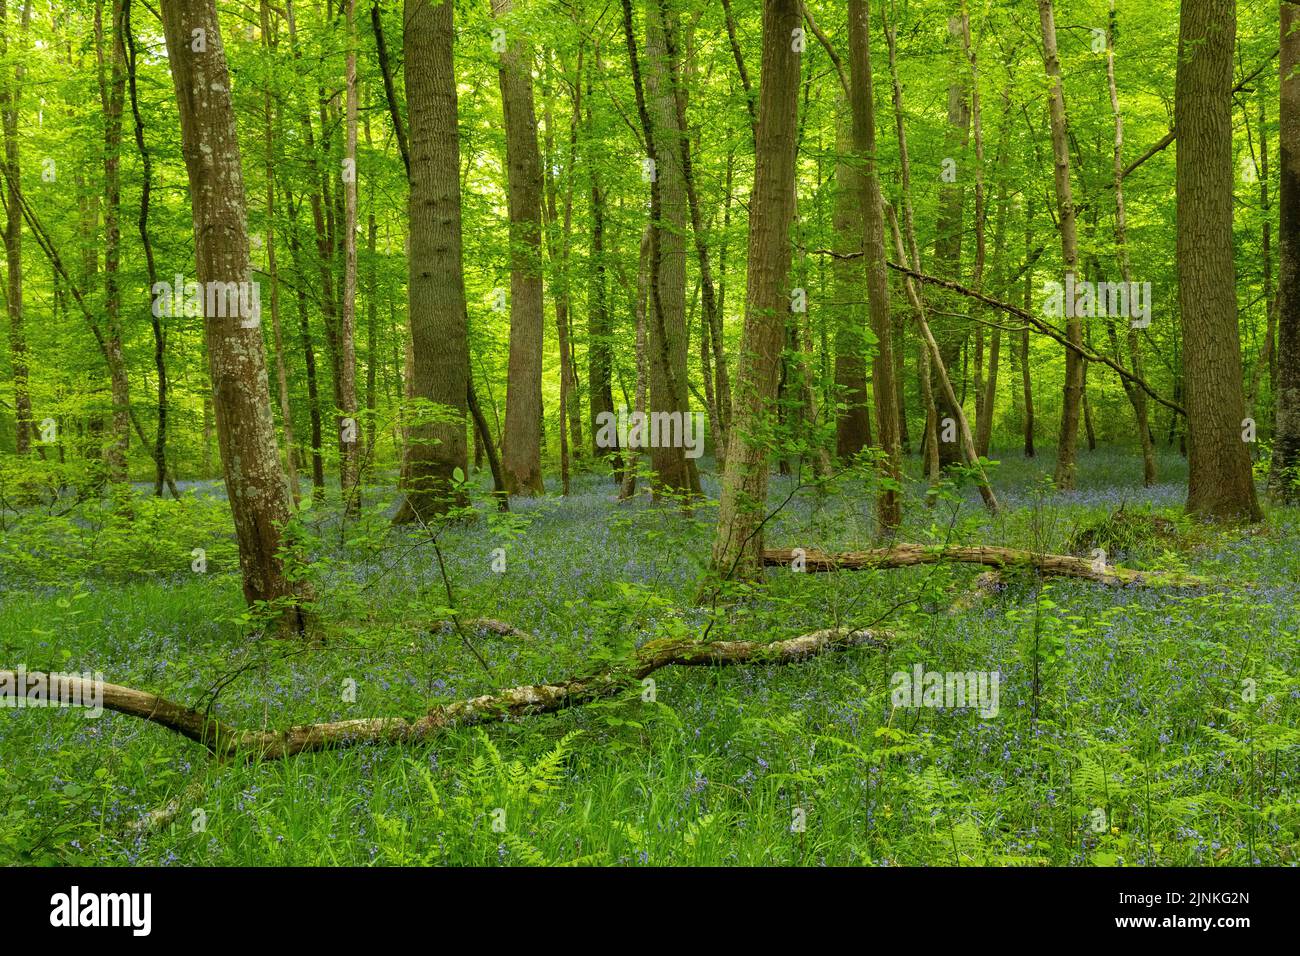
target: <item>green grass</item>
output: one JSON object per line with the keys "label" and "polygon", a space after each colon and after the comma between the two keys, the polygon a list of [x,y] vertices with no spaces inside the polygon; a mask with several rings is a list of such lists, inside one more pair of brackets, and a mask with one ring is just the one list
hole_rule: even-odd
{"label": "green grass", "polygon": [[[261,637],[243,608],[221,496],[197,491],[183,504],[143,505],[131,521],[102,513],[58,527],[34,513],[9,522],[0,553],[0,667],[103,672],[106,679],[199,705],[219,683],[215,712],[233,725],[262,728],[360,716],[417,715],[430,704],[577,673],[654,637],[709,632],[711,638],[779,639],[834,624],[875,625],[897,633],[888,653],[866,647],[786,667],[677,668],[656,673],[654,703],[633,687],[618,701],[446,734],[408,747],[364,746],[259,765],[215,761],[176,734],[121,715],[45,710],[0,710],[0,863],[263,865],[359,864],[894,865],[1295,864],[1300,846],[1299,528],[1295,511],[1272,510],[1263,529],[1219,531],[1182,518],[1179,459],[1161,460],[1169,482],[1147,492],[1131,483],[1141,467],[1129,451],[1083,454],[1079,492],[1044,495],[1040,477],[1052,458],[1006,460],[994,475],[1007,512],[988,519],[969,488],[953,491],[928,510],[910,485],[905,540],[974,542],[1054,550],[1125,505],[1174,520],[1178,542],[1130,536],[1119,555],[1128,566],[1185,568],[1231,586],[1202,593],[1154,592],[1012,575],[1003,591],[952,612],[981,569],[955,566],[819,576],[770,570],[765,587],[711,611],[692,604],[715,515],[710,505],[689,516],[643,503],[616,506],[608,480],[582,474],[570,498],[519,503],[510,524],[491,517],[438,531],[459,613],[507,620],[534,637],[474,636],[490,674],[439,621],[449,603],[429,541],[389,531],[383,519],[392,489],[372,489],[373,511],[342,533],[330,508],[316,509],[314,578],[328,642],[314,651]],[[869,482],[848,476],[826,497],[804,489],[768,526],[771,545],[830,549],[871,545],[873,504]],[[890,675],[920,662],[929,671],[1000,671],[999,714],[891,706]],[[127,829],[140,815],[185,795],[175,822],[142,837]],[[196,546],[214,556],[205,575],[187,567]],[[506,550],[506,573],[490,568],[496,547]],[[774,482],[773,508],[792,487]],[[356,681],[356,703],[343,699],[346,681]]]}

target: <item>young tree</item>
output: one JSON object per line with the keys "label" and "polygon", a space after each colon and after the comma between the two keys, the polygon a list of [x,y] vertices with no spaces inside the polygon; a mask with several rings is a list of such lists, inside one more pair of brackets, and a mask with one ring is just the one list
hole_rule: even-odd
{"label": "young tree", "polygon": [[[291,517],[291,500],[276,445],[263,343],[259,324],[248,315],[213,315],[210,307],[205,310],[204,327],[216,427],[228,498],[238,539],[244,594],[249,603],[290,599],[279,621],[286,630],[302,631],[307,621],[299,601],[310,596],[305,587],[286,577],[283,555],[285,528]],[[202,289],[222,289],[251,280],[245,196],[227,63],[214,0],[164,0],[161,6],[168,58],[179,108],[182,149],[188,175],[193,217],[197,279]]]}
{"label": "young tree", "polygon": [[467,471],[465,422],[469,364],[462,254],[457,95],[453,61],[453,3],[435,0],[405,0],[403,21],[406,86],[410,126],[410,161],[408,211],[410,234],[408,307],[413,341],[413,395],[451,412],[435,422],[412,427],[406,451],[405,500],[395,519],[399,522],[424,521],[459,503],[451,488],[456,470]]}
{"label": "young tree", "polygon": [[1233,254],[1233,186],[1232,119],[1233,55],[1236,32],[1235,0],[1182,0],[1174,113],[1178,135],[1176,174],[1179,301],[1183,338],[1184,395],[1187,412],[1189,475],[1187,512],[1225,520],[1258,520],[1262,517],[1253,481],[1249,446],[1243,439],[1244,404]]}

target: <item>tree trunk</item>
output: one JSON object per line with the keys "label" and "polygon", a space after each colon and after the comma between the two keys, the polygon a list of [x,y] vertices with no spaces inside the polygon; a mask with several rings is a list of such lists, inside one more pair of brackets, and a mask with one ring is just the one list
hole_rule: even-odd
{"label": "tree trunk", "polygon": [[[232,318],[205,314],[204,325],[216,425],[228,497],[238,538],[244,593],[248,603],[289,601],[280,618],[283,628],[301,632],[307,622],[298,600],[310,598],[306,588],[287,579],[281,551],[292,512],[287,484],[279,460],[268,394],[268,378],[260,330],[250,317]],[[197,278],[202,287],[251,281],[245,200],[229,74],[214,0],[165,0],[161,7],[169,62],[179,108],[182,151],[186,163],[193,214]]]}
{"label": "tree trunk", "polygon": [[[144,136],[144,126],[138,95],[137,53],[131,26],[131,1],[125,0],[123,7],[123,32],[127,48],[127,71],[136,145],[140,156],[142,181],[138,229],[145,256],[147,277],[151,293],[157,281],[157,271],[149,224],[152,189],[152,160]],[[153,453],[155,464],[155,496],[162,497],[164,484],[168,485],[174,497],[180,497],[166,466],[168,418],[168,374],[165,357],[166,332],[160,319],[151,309],[150,318],[154,344],[154,363],[157,382],[157,419]]]}
{"label": "tree trunk", "polygon": [[[965,182],[968,174],[962,163],[969,141],[971,113],[968,99],[969,71],[962,52],[963,16],[956,13],[948,18],[949,67],[951,74],[947,97],[947,126],[944,143],[944,172],[951,170],[951,180],[946,175],[940,182],[935,247],[935,268],[940,276],[960,279],[963,247]],[[954,374],[958,372],[967,331],[966,324],[948,317],[937,317],[934,335],[940,347],[943,367]],[[935,392],[937,432],[945,432],[944,421],[958,421],[958,409],[951,404],[943,389]],[[946,467],[961,463],[961,447],[957,441],[938,440],[941,467]]]}
{"label": "tree trunk", "polygon": [[[288,377],[280,314],[278,263],[275,256],[275,142],[271,92],[268,86],[263,98],[265,167],[266,177],[266,231],[267,269],[270,280],[270,304],[276,363],[277,387],[285,449],[285,463],[291,494],[295,503],[301,499],[292,412],[288,391]],[[270,56],[276,55],[276,47],[272,40],[270,0],[261,0],[259,14],[263,43]]]}
{"label": "tree trunk", "polygon": [[[412,425],[406,451],[405,500],[394,520],[399,523],[426,521],[463,502],[463,493],[453,489],[455,471],[468,469],[465,422],[469,368],[469,358],[463,271],[459,176],[458,107],[453,61],[453,4],[421,0],[406,0],[404,8],[404,65],[410,125],[410,186],[408,204],[410,231],[408,310],[412,336],[412,395],[453,413],[448,421]],[[428,416],[427,410],[416,410],[421,420]]]}
{"label": "tree trunk", "polygon": [[[105,116],[104,150],[104,290],[105,340],[110,376],[112,403],[112,439],[106,453],[109,481],[124,484],[129,478],[127,456],[131,429],[129,381],[121,321],[121,297],[119,283],[121,240],[120,224],[121,194],[120,162],[126,79],[124,45],[122,35],[122,0],[113,0],[112,9],[113,21],[106,52],[102,26],[101,5],[96,7],[97,52],[99,57],[102,108]],[[108,76],[103,76],[107,60]]]}
{"label": "tree trunk", "polygon": [[901,456],[892,346],[889,279],[886,263],[885,219],[876,158],[875,106],[871,72],[869,3],[864,0],[849,0],[848,9],[853,140],[855,152],[862,165],[859,181],[863,219],[863,249],[867,278],[868,306],[877,345],[873,360],[873,395],[877,416],[877,439],[884,453],[881,485],[877,500],[878,531],[890,534],[901,524]]}
{"label": "tree trunk", "polygon": [[[4,236],[6,259],[6,289],[10,352],[14,389],[16,453],[25,456],[30,451],[32,422],[26,338],[23,326],[22,217],[18,197],[18,184],[20,180],[20,162],[18,128],[24,71],[23,59],[18,60],[12,87],[0,90],[7,186],[5,206],[7,213]],[[9,52],[7,12],[5,0],[0,0],[0,61],[7,61]],[[30,0],[23,7],[21,33],[26,34],[30,18]]]}
{"label": "tree trunk", "polygon": [[299,318],[300,340],[304,355],[304,368],[307,383],[311,446],[311,461],[313,488],[313,497],[323,496],[325,492],[323,458],[323,445],[322,422],[314,340],[310,327],[307,294],[308,277],[302,259],[301,243],[299,239],[297,213],[293,203],[293,196],[286,191],[290,224],[289,240],[297,287],[297,302]]}
{"label": "tree trunk", "polygon": [[[648,0],[646,7],[646,68],[644,98],[649,122],[646,135],[653,166],[650,186],[657,213],[652,213],[650,301],[647,308],[650,378],[649,409],[652,416],[658,413],[684,418],[691,414],[687,381],[687,335],[685,309],[687,194],[683,165],[685,133],[678,104],[675,57],[677,24],[664,8],[664,0]],[[688,458],[682,442],[659,442],[649,449],[656,495],[700,495],[700,485],[694,459]]]}
{"label": "tree trunk", "polygon": [[1176,164],[1177,252],[1180,314],[1183,336],[1185,406],[1188,420],[1189,481],[1187,511],[1191,514],[1226,520],[1261,520],[1253,479],[1249,446],[1243,439],[1244,398],[1233,259],[1233,177],[1231,97],[1236,19],[1235,0],[1182,0],[1174,114],[1179,137]]}
{"label": "tree trunk", "polygon": [[1277,375],[1275,431],[1270,486],[1276,496],[1287,502],[1300,502],[1300,78],[1296,75],[1300,65],[1300,4],[1292,0],[1283,0],[1281,7],[1280,109],[1279,122],[1281,192],[1280,196]]}
{"label": "tree trunk", "polygon": [[356,0],[346,0],[346,32],[347,36],[345,146],[342,181],[344,208],[343,236],[344,274],[339,342],[340,388],[340,412],[339,421],[341,450],[340,483],[346,517],[356,517],[360,508],[359,457],[361,428],[357,418],[355,330],[356,325],[357,269],[357,175],[358,89],[355,14]]}
{"label": "tree trunk", "polygon": [[[1049,110],[1054,160],[1054,180],[1066,284],[1071,285],[1076,272],[1078,255],[1076,216],[1070,177],[1069,140],[1052,0],[1038,0],[1044,51],[1044,64],[1049,83]],[[1082,406],[1083,386],[1083,361],[1075,351],[1066,349],[1062,415],[1058,443],[1055,482],[1059,490],[1071,490],[1076,486],[1076,444]],[[1076,346],[1083,346],[1082,319],[1071,314],[1066,321],[1066,338]]]}
{"label": "tree trunk", "polygon": [[[1124,166],[1122,157],[1123,147],[1123,119],[1119,104],[1114,61],[1114,46],[1117,30],[1115,0],[1111,0],[1109,25],[1107,35],[1107,69],[1109,92],[1115,127],[1114,148],[1115,236],[1122,281],[1131,289],[1130,263],[1126,243],[1126,213],[1123,188]],[[1149,488],[1156,483],[1157,473],[1153,442],[1148,417],[1147,399],[1145,393],[1124,380],[1120,381],[1133,408],[1143,457],[1143,485]],[[1127,334],[1132,369],[1137,376],[1143,376],[1141,346],[1138,332],[1131,324]],[[1119,351],[1117,334],[1112,320],[1108,326],[1117,361],[1122,361]],[[1268,224],[1266,220],[1264,229],[1267,238]]]}
{"label": "tree trunk", "polygon": [[[647,225],[643,231],[639,249],[637,282],[634,301],[635,329],[636,380],[634,388],[634,413],[639,416],[646,412],[649,374],[647,351],[647,320],[651,237],[652,227]],[[630,440],[619,492],[619,500],[628,500],[635,494],[640,445]]]}
{"label": "tree trunk", "polygon": [[544,494],[541,465],[542,396],[541,391],[544,311],[541,260],[541,202],[542,178],[532,86],[533,47],[509,20],[514,0],[492,0],[493,17],[506,29],[509,43],[500,57],[499,78],[504,114],[511,259],[510,344],[502,462],[509,494],[533,496]]}
{"label": "tree trunk", "polygon": [[747,305],[733,407],[733,413],[712,562],[714,570],[721,578],[758,578],[762,572],[762,525],[767,502],[769,449],[757,439],[765,422],[773,420],[781,354],[789,308],[788,281],[791,259],[789,235],[794,216],[796,176],[796,130],[801,54],[792,51],[792,33],[800,24],[800,0],[766,0],[763,7],[762,60],[756,140],[755,177],[750,206]]}
{"label": "tree trunk", "polygon": [[859,179],[862,172],[853,165],[852,118],[845,103],[843,114],[837,121],[835,202],[833,213],[833,229],[838,257],[833,264],[836,309],[834,374],[837,404],[842,404],[836,423],[836,455],[847,460],[872,444],[871,413],[866,374],[866,355],[871,346],[867,339],[867,311],[862,305],[864,293],[861,264],[863,228],[860,204],[862,192]]}

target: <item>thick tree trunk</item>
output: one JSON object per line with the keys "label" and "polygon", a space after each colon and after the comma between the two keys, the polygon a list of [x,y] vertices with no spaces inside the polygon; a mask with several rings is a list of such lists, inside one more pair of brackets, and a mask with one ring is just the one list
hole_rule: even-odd
{"label": "thick tree trunk", "polygon": [[1291,0],[1281,2],[1281,37],[1279,130],[1281,191],[1280,196],[1277,376],[1275,430],[1270,486],[1274,495],[1287,502],[1300,502],[1300,75],[1300,3]]}
{"label": "thick tree trunk", "polygon": [[1187,509],[1191,514],[1227,520],[1259,520],[1262,516],[1256,497],[1248,444],[1243,439],[1244,398],[1233,259],[1233,177],[1231,97],[1236,19],[1235,0],[1182,0],[1175,105],[1179,141],[1176,164],[1177,250],[1180,313],[1183,335],[1185,405],[1188,418],[1189,479]]}
{"label": "thick tree trunk", "polygon": [[717,530],[712,553],[713,568],[721,578],[761,576],[762,524],[767,502],[769,449],[758,439],[765,423],[774,419],[779,367],[789,308],[788,281],[791,259],[789,236],[795,208],[796,127],[801,55],[792,49],[792,34],[801,21],[799,0],[765,0],[763,18],[763,48],[756,142],[755,178],[750,207],[747,303]]}
{"label": "thick tree trunk", "polygon": [[[688,389],[687,334],[685,313],[687,193],[683,162],[685,133],[678,105],[675,56],[677,25],[673,16],[666,13],[663,0],[648,0],[646,7],[646,62],[644,100],[650,124],[647,132],[653,164],[652,192],[657,192],[657,217],[652,223],[650,303],[647,311],[650,378],[649,410],[652,416],[657,413],[685,417],[691,414]],[[688,458],[682,442],[656,442],[649,451],[656,495],[699,495],[700,485],[694,459]]]}
{"label": "thick tree trunk", "polygon": [[544,493],[541,464],[542,396],[541,392],[544,312],[541,252],[541,227],[542,177],[532,85],[533,52],[523,30],[510,22],[513,0],[492,0],[493,17],[507,30],[507,48],[500,56],[499,79],[504,112],[511,260],[510,341],[502,463],[509,494],[535,496]]}
{"label": "thick tree trunk", "polygon": [[[227,491],[238,540],[245,598],[249,603],[290,601],[280,617],[284,628],[301,632],[306,622],[299,600],[309,597],[305,587],[287,579],[281,552],[292,513],[288,487],[279,460],[268,394],[268,379],[260,327],[250,317],[205,315],[204,325],[216,425]],[[196,248],[196,274],[202,287],[251,281],[246,209],[229,74],[214,0],[164,0],[161,8],[169,61],[179,108],[182,149],[188,173]],[[202,37],[203,50],[195,50],[196,37]]]}
{"label": "thick tree trunk", "polygon": [[885,235],[885,218],[876,159],[875,108],[871,69],[869,3],[864,0],[849,0],[848,11],[853,139],[856,156],[862,164],[859,180],[863,218],[863,251],[867,277],[868,307],[877,342],[873,363],[873,395],[877,417],[877,440],[884,453],[881,485],[877,498],[877,522],[880,533],[890,534],[901,525],[901,455],[892,345],[892,331]]}
{"label": "thick tree trunk", "polygon": [[[30,397],[26,339],[23,323],[22,219],[18,198],[18,184],[20,180],[20,160],[18,130],[23,80],[25,69],[21,58],[16,66],[12,88],[0,87],[0,109],[2,117],[7,186],[5,206],[7,213],[4,235],[6,259],[6,291],[9,328],[10,361],[13,375],[16,449],[18,455],[27,455],[30,449],[32,430],[32,410]],[[0,61],[7,61],[9,52],[7,12],[5,0],[0,0]],[[25,35],[29,24],[31,3],[27,0],[23,7],[21,32]]]}
{"label": "thick tree trunk", "polygon": [[458,106],[453,61],[453,4],[421,0],[406,0],[404,10],[404,66],[410,123],[410,187],[408,205],[410,233],[408,309],[413,341],[412,396],[439,405],[450,419],[411,426],[406,452],[405,500],[394,520],[400,523],[429,520],[463,501],[460,491],[453,491],[454,473],[468,468],[465,421],[469,368],[469,358],[463,273],[459,175]]}

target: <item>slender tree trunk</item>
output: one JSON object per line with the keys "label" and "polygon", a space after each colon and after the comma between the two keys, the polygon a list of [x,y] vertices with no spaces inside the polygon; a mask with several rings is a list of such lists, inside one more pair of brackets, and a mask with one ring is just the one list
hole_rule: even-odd
{"label": "slender tree trunk", "polygon": [[[1072,286],[1072,277],[1076,275],[1078,255],[1076,213],[1070,178],[1069,135],[1063,91],[1052,0],[1038,0],[1044,52],[1044,64],[1050,87],[1048,100],[1054,160],[1054,180],[1066,283]],[[1058,490],[1074,489],[1076,478],[1076,445],[1083,398],[1083,361],[1073,349],[1067,349],[1061,425],[1059,433],[1055,479]],[[1066,333],[1069,341],[1080,348],[1083,343],[1082,321],[1071,307],[1066,323]]]}
{"label": "slender tree trunk", "polygon": [[509,494],[534,496],[544,494],[541,465],[542,394],[541,387],[544,312],[541,261],[541,207],[542,177],[532,86],[533,51],[521,28],[511,23],[512,0],[492,0],[493,16],[507,32],[507,48],[500,56],[499,80],[504,111],[511,259],[510,346],[502,463]]}
{"label": "slender tree trunk", "polygon": [[714,571],[722,578],[756,578],[762,575],[763,521],[767,503],[769,449],[759,439],[763,424],[773,419],[781,354],[789,308],[788,283],[791,259],[789,235],[795,211],[796,163],[796,129],[801,55],[793,51],[791,37],[801,21],[800,0],[765,0],[763,7],[763,47],[756,141],[755,179],[750,204],[747,304],[718,522],[712,557]]}
{"label": "slender tree trunk", "polygon": [[[650,279],[649,274],[652,227],[648,223],[643,232],[639,248],[637,281],[634,304],[636,330],[635,335],[636,379],[634,390],[634,414],[639,417],[646,412],[649,374],[647,352],[647,317]],[[619,500],[627,500],[635,496],[640,445],[629,437],[626,461],[620,486]]]}
{"label": "slender tree trunk", "polygon": [[325,483],[322,451],[323,447],[322,420],[314,341],[310,326],[307,293],[308,276],[302,258],[301,244],[298,232],[298,219],[292,195],[286,191],[290,224],[289,241],[297,288],[296,298],[298,307],[300,340],[304,356],[304,367],[307,384],[311,447],[311,461],[313,488],[313,497],[325,495]]}
{"label": "slender tree trunk", "polygon": [[[1035,433],[1033,395],[1031,368],[1029,359],[1031,338],[1030,329],[1027,323],[1020,337],[1020,351],[1024,413],[1023,456],[1029,459],[1036,457],[1034,443]],[[1023,280],[1023,308],[1028,313],[1032,308],[1033,267],[1032,258],[1033,232],[1032,228],[1033,208],[1031,203],[1026,202],[1025,211],[1025,243],[1026,265]]]}
{"label": "slender tree trunk", "polygon": [[[1124,171],[1123,154],[1123,118],[1119,103],[1115,70],[1114,47],[1117,31],[1115,0],[1111,0],[1107,41],[1107,69],[1109,92],[1115,127],[1114,148],[1115,227],[1116,249],[1123,283],[1131,289],[1131,273],[1127,245],[1126,213],[1123,188]],[[1157,472],[1153,441],[1149,423],[1146,393],[1125,380],[1120,380],[1134,410],[1143,460],[1143,482],[1145,487],[1152,487],[1157,481]],[[1130,324],[1127,335],[1132,371],[1139,377],[1143,376],[1140,336]],[[1122,362],[1117,335],[1113,321],[1107,324],[1117,360]],[[1265,237],[1269,227],[1265,221]]]}
{"label": "slender tree trunk", "polygon": [[[291,494],[295,503],[301,499],[292,412],[288,391],[288,377],[281,322],[278,263],[275,254],[275,141],[271,93],[269,87],[264,94],[263,104],[264,128],[264,153],[266,180],[266,231],[267,269],[270,279],[270,306],[276,362],[277,388],[285,449],[285,463]],[[260,0],[259,13],[263,44],[269,55],[276,56],[276,46],[272,38],[271,10],[269,0]]]}
{"label": "slender tree trunk", "polygon": [[355,329],[356,325],[357,271],[357,251],[356,238],[358,214],[357,162],[358,107],[357,46],[355,23],[356,0],[346,0],[346,32],[347,38],[345,144],[342,173],[342,187],[344,206],[343,231],[344,274],[340,332],[340,413],[338,423],[342,453],[340,468],[340,484],[346,515],[354,517],[360,512],[360,478],[359,459],[361,424],[357,418]]}
{"label": "slender tree trunk", "polygon": [[[142,181],[138,228],[145,257],[146,271],[151,294],[157,282],[157,270],[149,224],[152,190],[152,158],[145,141],[143,120],[138,97],[137,53],[131,26],[131,0],[125,0],[123,7],[123,32],[127,49],[127,71],[136,145],[140,156]],[[180,497],[166,467],[168,416],[168,372],[166,364],[166,340],[164,328],[159,316],[151,309],[150,318],[154,347],[154,363],[157,382],[157,419],[153,453],[155,465],[155,495],[161,498],[165,482],[169,486],[174,497]]]}
{"label": "slender tree trunk", "polygon": [[1176,161],[1177,251],[1180,314],[1183,336],[1185,405],[1188,419],[1189,479],[1187,509],[1191,514],[1226,520],[1261,520],[1253,479],[1249,446],[1243,439],[1244,399],[1233,258],[1233,177],[1231,98],[1236,21],[1235,0],[1182,0],[1175,105],[1179,144]]}
{"label": "slender tree trunk", "polygon": [[[290,495],[279,460],[268,394],[268,380],[260,328],[248,319],[205,315],[204,324],[215,416],[228,497],[238,539],[245,596],[249,603],[289,601],[279,620],[286,629],[301,631],[307,622],[298,600],[311,597],[303,585],[287,579],[281,551],[292,512]],[[198,282],[207,289],[210,283],[249,283],[251,278],[245,201],[229,75],[214,0],[164,0],[161,7],[169,61],[179,108],[181,137],[192,202]],[[203,50],[195,50],[196,36],[202,38]]]}
{"label": "slender tree trunk", "polygon": [[871,445],[870,403],[866,377],[867,331],[868,315],[862,304],[865,292],[860,259],[863,235],[860,172],[853,163],[852,118],[846,102],[837,123],[837,157],[833,227],[838,257],[833,264],[836,310],[834,373],[838,404],[842,405],[837,416],[836,453],[840,458],[849,458]]}
{"label": "slender tree trunk", "polygon": [[[966,181],[970,174],[963,164],[970,137],[969,66],[962,51],[964,18],[960,12],[948,18],[949,68],[951,72],[947,101],[947,127],[945,131],[943,173],[940,184],[935,250],[935,268],[940,276],[957,279],[962,276],[962,264]],[[940,346],[943,367],[953,373],[958,373],[968,329],[966,323],[947,317],[936,317],[935,337]],[[962,451],[958,440],[942,440],[942,434],[952,432],[944,423],[958,421],[958,409],[950,404],[942,388],[935,395],[940,461],[944,468],[961,463]]]}
{"label": "slender tree trunk", "polygon": [[[377,375],[381,362],[378,345],[378,321],[377,235],[378,229],[375,213],[375,177],[368,178],[367,258],[366,305],[366,438],[363,467],[366,472],[372,472],[375,464],[377,420]],[[373,146],[370,121],[367,113],[364,126],[368,152]]]}
{"label": "slender tree trunk", "polygon": [[121,318],[121,298],[119,280],[121,245],[120,219],[121,203],[120,161],[126,78],[124,45],[122,35],[122,0],[112,0],[112,29],[106,41],[103,35],[101,5],[96,8],[97,51],[99,58],[102,104],[105,116],[104,163],[104,290],[105,342],[108,359],[113,410],[112,419],[112,439],[106,454],[110,482],[124,483],[129,479],[127,456],[130,437],[130,394]]}
{"label": "slender tree trunk", "polygon": [[453,61],[453,4],[428,0],[404,0],[404,66],[410,123],[410,188],[407,213],[410,222],[409,311],[413,345],[412,393],[415,398],[434,403],[451,412],[450,419],[412,426],[407,447],[406,498],[394,521],[400,522],[426,521],[463,501],[463,492],[455,488],[455,472],[468,469],[465,420],[469,383],[469,358],[463,272],[459,173],[458,106]]}

